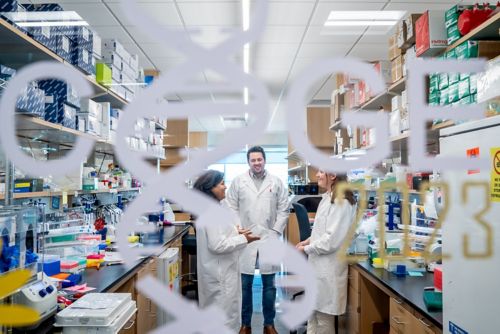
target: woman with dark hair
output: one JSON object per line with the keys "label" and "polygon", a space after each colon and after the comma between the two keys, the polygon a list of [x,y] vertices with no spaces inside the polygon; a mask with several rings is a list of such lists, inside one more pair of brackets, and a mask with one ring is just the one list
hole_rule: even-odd
{"label": "woman with dark hair", "polygon": [[297,249],[307,254],[309,263],[315,268],[318,290],[317,303],[313,314],[308,322],[307,334],[328,334],[335,333],[335,316],[345,313],[347,300],[347,277],[348,265],[346,261],[339,260],[337,253],[341,246],[354,219],[356,208],[354,195],[351,190],[346,190],[342,196],[337,197],[337,191],[336,186],[341,182],[347,182],[347,176],[330,174],[320,170],[317,174],[319,188],[327,189],[318,207],[311,236],[310,238],[296,245]]}
{"label": "woman with dark hair", "polygon": [[[199,304],[202,308],[211,305],[215,305],[225,311],[227,318],[225,325],[236,332],[240,326],[241,308],[241,277],[239,267],[239,250],[243,249],[247,244],[259,239],[248,230],[241,230],[236,224],[232,226],[219,226],[201,228],[197,228],[197,260]],[[198,178],[193,187],[220,202],[224,205],[226,187],[224,183],[223,173],[213,170],[209,170]]]}

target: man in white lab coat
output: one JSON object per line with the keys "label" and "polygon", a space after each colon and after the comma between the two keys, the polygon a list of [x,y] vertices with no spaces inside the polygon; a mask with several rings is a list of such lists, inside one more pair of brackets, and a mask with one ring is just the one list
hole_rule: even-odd
{"label": "man in white lab coat", "polygon": [[[272,236],[281,236],[288,220],[288,192],[286,187],[279,178],[266,172],[265,167],[266,159],[265,152],[262,147],[257,146],[249,149],[247,153],[247,160],[250,170],[234,179],[228,191],[226,199],[230,207],[236,211],[240,219],[243,228],[251,230],[252,234],[258,236],[262,239],[249,245],[241,252],[240,265],[242,276],[242,325],[239,334],[251,334],[251,319],[253,311],[252,289],[254,274],[258,260],[258,250],[260,245]],[[276,291],[275,282],[275,274],[280,268],[267,265],[259,265],[263,286],[262,300],[264,321],[264,334],[277,334],[274,327]]]}

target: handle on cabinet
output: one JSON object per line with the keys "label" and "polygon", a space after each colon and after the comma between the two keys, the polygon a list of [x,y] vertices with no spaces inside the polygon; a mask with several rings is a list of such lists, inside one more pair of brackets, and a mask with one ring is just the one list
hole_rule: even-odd
{"label": "handle on cabinet", "polygon": [[135,322],[135,320],[133,320],[131,324],[129,324],[131,325],[122,329],[127,330],[128,330],[132,328],[134,326]]}
{"label": "handle on cabinet", "polygon": [[403,302],[395,298],[392,298],[397,304],[402,305]]}
{"label": "handle on cabinet", "polygon": [[419,318],[418,320],[424,325],[429,328],[432,326],[423,321],[423,318]]}
{"label": "handle on cabinet", "polygon": [[407,324],[404,322],[400,322],[402,321],[397,320],[397,318],[393,316],[394,317],[391,317],[392,320],[398,324]]}

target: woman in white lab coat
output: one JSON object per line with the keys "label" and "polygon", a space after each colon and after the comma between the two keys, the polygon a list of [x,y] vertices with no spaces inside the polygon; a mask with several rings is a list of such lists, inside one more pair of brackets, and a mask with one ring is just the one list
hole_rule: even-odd
{"label": "woman in white lab coat", "polygon": [[343,175],[332,175],[319,170],[317,174],[319,187],[327,189],[318,207],[311,236],[310,238],[296,245],[297,249],[304,252],[308,255],[308,261],[314,268],[317,276],[318,292],[316,308],[308,323],[307,334],[330,334],[335,333],[335,316],[345,313],[347,298],[347,278],[348,264],[338,258],[338,251],[342,245],[349,229],[353,221],[356,208],[354,194],[347,190],[342,198],[336,198],[336,186],[339,182],[347,181],[347,177]]}
{"label": "woman in white lab coat", "polygon": [[[227,317],[226,326],[237,332],[240,326],[241,308],[241,277],[239,267],[239,250],[243,249],[247,244],[259,239],[247,230],[241,230],[236,224],[232,226],[216,226],[197,229],[197,262],[199,306],[203,308],[211,305],[215,305],[223,310]],[[193,187],[224,204],[226,186],[223,179],[223,174],[217,171],[209,170],[199,177]]]}

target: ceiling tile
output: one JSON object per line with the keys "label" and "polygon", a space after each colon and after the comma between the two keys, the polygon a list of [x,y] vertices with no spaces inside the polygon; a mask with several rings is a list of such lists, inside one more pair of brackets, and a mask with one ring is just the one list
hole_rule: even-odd
{"label": "ceiling tile", "polygon": [[310,16],[314,7],[314,2],[270,2],[268,14],[267,25],[276,25],[303,26],[307,24]]}
{"label": "ceiling tile", "polygon": [[323,26],[329,15],[332,10],[338,10],[342,11],[347,10],[381,10],[386,1],[380,1],[374,2],[357,1],[347,2],[323,2],[323,1],[319,3],[316,10],[310,25],[319,26]]}
{"label": "ceiling tile", "polygon": [[353,57],[360,58],[364,60],[369,61],[383,60],[388,58],[388,52],[387,45],[374,46],[373,44],[364,44],[358,43],[349,54],[349,57]]}
{"label": "ceiling tile", "polygon": [[[183,26],[178,15],[177,11],[173,2],[155,2],[147,3],[145,2],[140,4],[140,7],[144,12],[148,19],[154,19],[159,25],[170,26]],[[112,3],[108,2],[109,6],[113,12],[122,23],[122,24],[130,26],[136,26],[137,24],[127,19],[122,9],[120,3]]]}
{"label": "ceiling tile", "polygon": [[214,26],[241,26],[241,5],[239,1],[235,2],[217,2],[204,1],[200,2],[178,2],[179,9],[186,25],[191,26],[199,25]]}
{"label": "ceiling tile", "polygon": [[452,5],[456,3],[457,1],[450,2],[444,3],[441,1],[430,2],[426,3],[418,2],[403,2],[397,1],[399,2],[392,2],[387,5],[386,10],[403,10],[412,13],[421,13],[427,10],[445,10],[449,9]]}
{"label": "ceiling tile", "polygon": [[301,47],[299,52],[298,57],[302,58],[319,59],[327,57],[333,57],[344,56],[351,47],[353,43],[343,44],[333,44],[311,43],[304,43]]}
{"label": "ceiling tile", "polygon": [[336,27],[340,29],[335,29],[335,31],[325,31],[324,26],[310,26],[305,37],[304,42],[305,43],[344,44],[353,44],[356,39],[360,36],[364,29],[346,29],[342,27]]}

